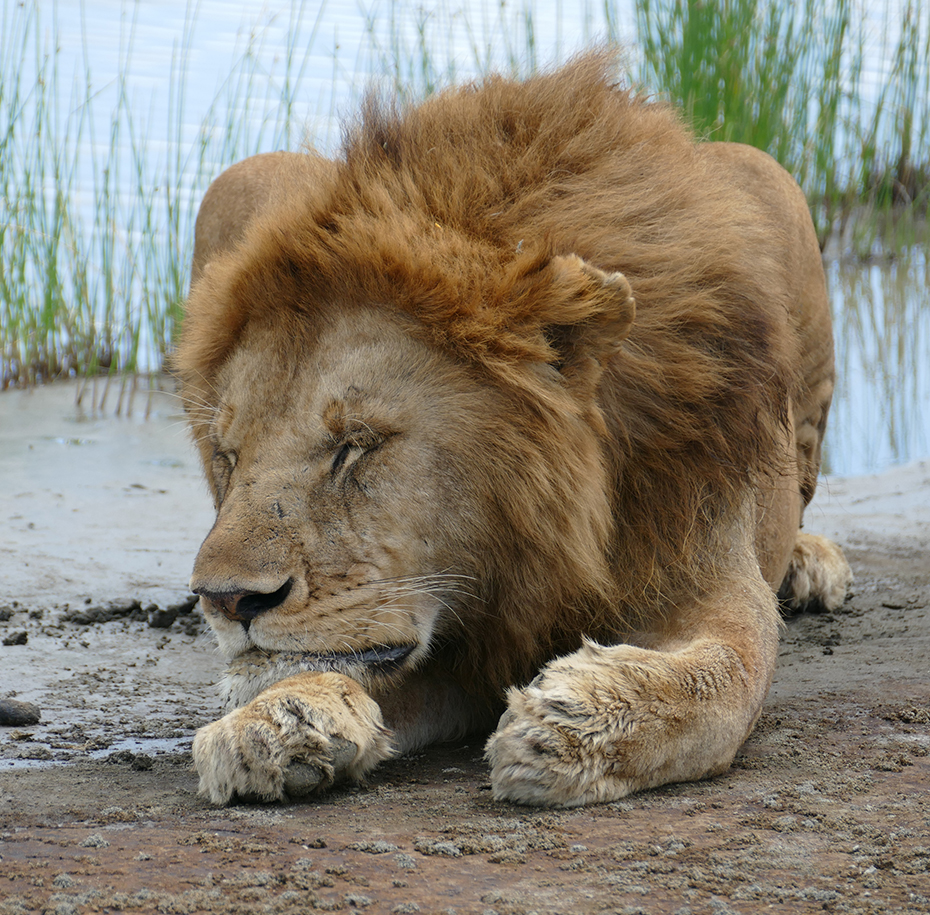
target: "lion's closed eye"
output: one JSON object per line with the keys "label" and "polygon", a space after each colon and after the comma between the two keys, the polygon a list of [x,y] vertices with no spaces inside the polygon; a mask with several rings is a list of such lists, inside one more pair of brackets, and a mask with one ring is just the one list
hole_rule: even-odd
{"label": "lion's closed eye", "polygon": [[226,450],[215,444],[213,451],[211,466],[211,473],[217,504],[222,502],[229,488],[231,477],[239,458],[235,451]]}
{"label": "lion's closed eye", "polygon": [[[357,456],[362,453],[363,449],[358,446],[346,443],[339,448],[334,457],[331,468],[331,472],[334,477],[342,470],[352,457]],[[356,452],[355,456],[352,452]]]}

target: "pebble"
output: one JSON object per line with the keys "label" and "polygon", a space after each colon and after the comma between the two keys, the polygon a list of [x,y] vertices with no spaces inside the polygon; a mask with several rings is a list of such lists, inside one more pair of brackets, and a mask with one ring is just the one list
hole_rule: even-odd
{"label": "pebble", "polygon": [[13,699],[1,699],[0,704],[0,726],[24,726],[36,724],[40,721],[41,713],[39,707],[34,704]]}
{"label": "pebble", "polygon": [[179,614],[177,610],[173,608],[169,608],[163,609],[154,604],[145,609],[148,615],[148,624],[149,628],[165,629],[170,628]]}
{"label": "pebble", "polygon": [[346,846],[350,849],[376,855],[399,851],[399,847],[391,843],[381,840],[373,842],[359,842]]}
{"label": "pebble", "polygon": [[99,834],[91,834],[79,843],[78,842],[79,847],[90,848],[104,848],[109,847],[111,843]]}

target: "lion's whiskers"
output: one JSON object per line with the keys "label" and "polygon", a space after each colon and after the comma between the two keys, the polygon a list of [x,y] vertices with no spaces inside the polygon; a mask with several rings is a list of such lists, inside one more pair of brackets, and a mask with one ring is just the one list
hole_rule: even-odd
{"label": "lion's whiskers", "polygon": [[[459,613],[453,605],[438,595],[442,594],[457,593],[444,588],[418,588],[407,585],[403,585],[394,596],[381,605],[382,608],[389,608],[396,605],[396,601],[402,601],[412,595],[426,595],[438,602],[453,616],[461,626],[463,621]],[[467,592],[458,592],[467,594]]]}

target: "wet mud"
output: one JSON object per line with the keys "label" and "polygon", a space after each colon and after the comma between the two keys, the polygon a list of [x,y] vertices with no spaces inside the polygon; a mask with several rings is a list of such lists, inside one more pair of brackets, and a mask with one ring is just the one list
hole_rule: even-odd
{"label": "wet mud", "polygon": [[75,409],[72,390],[0,397],[0,699],[39,709],[39,721],[0,726],[0,913],[303,913],[317,911],[416,913],[645,913],[693,915],[770,912],[929,913],[930,903],[930,463],[914,464],[873,477],[823,480],[806,526],[841,541],[856,573],[855,593],[839,613],[787,620],[776,679],[759,724],[728,773],[706,782],[673,786],[581,810],[544,811],[497,802],[491,796],[481,740],[445,746],[383,765],[365,786],[346,787],[302,804],[213,808],[197,797],[189,750],[193,732],[220,712],[215,685],[223,666],[185,584],[192,557],[211,520],[208,500],[169,395],[145,397],[149,418]]}

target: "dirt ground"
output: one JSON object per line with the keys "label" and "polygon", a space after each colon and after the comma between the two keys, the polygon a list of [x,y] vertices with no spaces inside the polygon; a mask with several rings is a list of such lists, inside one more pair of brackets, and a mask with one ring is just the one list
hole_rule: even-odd
{"label": "dirt ground", "polygon": [[377,913],[673,913],[687,915],[772,912],[930,913],[930,462],[917,463],[872,477],[823,480],[806,526],[841,541],[856,573],[855,594],[840,613],[788,620],[776,680],[759,726],[727,774],[706,782],[668,787],[610,804],[553,813],[493,801],[479,741],[438,748],[382,766],[367,786],[342,789],[310,803],[213,809],[197,798],[190,756],[191,735],[219,712],[214,685],[222,665],[184,586],[195,551],[211,520],[209,501],[170,395],[138,392],[127,417],[128,391],[110,390],[102,412],[75,406],[75,387],[63,386],[0,396],[0,696],[34,704],[42,711],[39,724],[0,727],[0,913],[302,913],[314,910]]}

